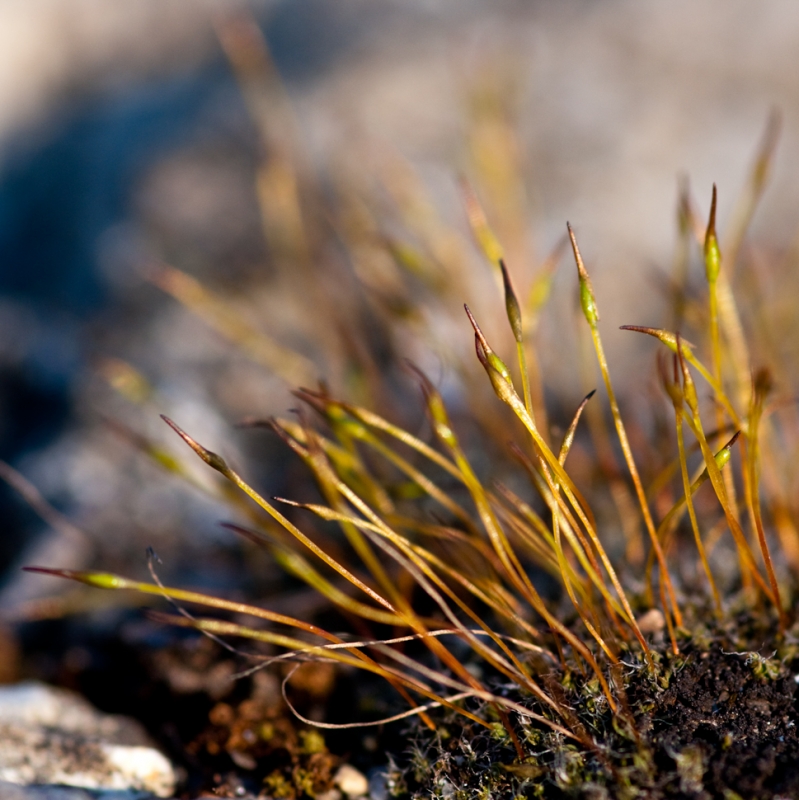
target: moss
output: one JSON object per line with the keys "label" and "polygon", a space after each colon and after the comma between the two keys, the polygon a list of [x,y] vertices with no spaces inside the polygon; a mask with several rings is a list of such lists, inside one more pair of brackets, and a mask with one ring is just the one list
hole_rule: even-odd
{"label": "moss", "polygon": [[[393,795],[444,799],[529,797],[664,798],[734,793],[765,798],[799,789],[799,774],[788,767],[798,755],[789,625],[764,520],[783,518],[780,539],[797,562],[789,476],[772,478],[793,464],[766,412],[771,376],[751,360],[731,282],[738,252],[722,255],[716,230],[715,186],[707,226],[695,216],[687,193],[680,198],[682,250],[702,257],[706,284],[695,292],[682,269],[676,277],[672,311],[699,344],[690,344],[676,331],[625,325],[657,340],[660,393],[648,403],[653,439],[645,442],[646,425],[622,408],[644,390],[639,377],[628,399],[617,395],[603,341],[598,300],[572,226],[566,224],[582,318],[557,319],[549,340],[584,339],[595,356],[602,387],[585,436],[581,416],[594,391],[549,426],[548,390],[539,366],[536,332],[560,250],[530,279],[530,301],[520,302],[501,246],[473,190],[464,191],[471,231],[502,288],[507,326],[516,348],[506,363],[498,329],[464,307],[473,332],[476,361],[470,373],[456,347],[451,355],[465,388],[453,414],[433,381],[411,366],[430,425],[424,431],[408,411],[388,351],[407,341],[409,318],[447,328],[463,273],[462,253],[446,244],[461,240],[428,206],[391,183],[383,187],[396,195],[400,219],[368,224],[369,234],[356,233],[318,196],[322,229],[337,219],[336,248],[346,247],[362,275],[370,271],[361,254],[375,251],[392,279],[343,284],[326,309],[345,331],[338,348],[353,357],[340,367],[355,395],[390,399],[386,418],[359,403],[335,398],[326,383],[295,391],[306,410],[296,418],[272,420],[270,426],[304,465],[317,490],[315,503],[267,497],[222,458],[164,417],[183,442],[225,482],[218,494],[254,529],[231,526],[323,596],[362,635],[360,643],[315,623],[266,608],[100,573],[40,570],[106,589],[131,589],[229,613],[235,621],[184,615],[170,620],[213,635],[251,639],[298,662],[315,662],[288,674],[297,692],[324,695],[335,663],[384,678],[420,715],[407,756],[388,784]],[[288,759],[264,784],[274,797],[312,796],[329,784],[330,761],[321,734],[288,732],[263,710],[219,709],[213,748],[241,753],[253,738],[266,752],[282,746]],[[249,354],[259,354],[278,375],[315,385],[307,358],[257,333],[236,307],[177,270],[162,269],[157,283]],[[317,242],[299,226],[286,263],[313,264]],[[758,197],[774,144],[767,136],[745,197]],[[741,243],[749,216],[740,216],[722,240]],[[142,448],[165,468],[183,472],[146,442]],[[264,219],[282,205],[262,187]],[[674,421],[660,426],[664,398]],[[387,233],[405,222],[404,240]],[[316,282],[302,268],[303,291]],[[762,655],[763,642],[774,643],[775,655]],[[523,496],[502,483],[509,475]],[[426,299],[412,306],[417,287]]]}
{"label": "moss", "polygon": [[[594,748],[585,748],[529,721],[518,725],[519,740],[524,743],[525,757],[516,758],[508,736],[484,735],[474,727],[461,725],[461,735],[448,744],[416,728],[416,750],[426,753],[427,775],[441,785],[463,786],[474,795],[506,800],[518,797],[632,798],[745,797],[793,796],[799,789],[799,773],[793,765],[799,756],[797,685],[793,677],[798,666],[794,644],[782,643],[774,655],[766,658],[753,650],[732,650],[733,645],[749,647],[763,639],[780,643],[774,616],[751,614],[736,621],[707,626],[697,642],[688,639],[677,657],[665,643],[657,650],[658,676],[647,669],[640,659],[636,667],[625,672],[621,688],[629,701],[625,713],[614,714],[597,702],[596,682],[573,673],[567,682],[559,675],[568,703],[593,738]],[[421,798],[434,791],[427,779],[405,772],[406,796]],[[446,716],[448,726],[455,730],[459,718]],[[527,699],[530,708],[543,713],[540,703]]]}

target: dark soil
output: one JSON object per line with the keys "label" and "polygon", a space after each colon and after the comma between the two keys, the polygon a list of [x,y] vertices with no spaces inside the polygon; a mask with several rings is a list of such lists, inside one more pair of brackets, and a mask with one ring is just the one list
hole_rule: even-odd
{"label": "dark soil", "polygon": [[[778,795],[799,798],[799,732],[797,728],[797,683],[789,670],[774,665],[771,675],[756,654],[729,653],[716,646],[710,652],[692,653],[686,665],[674,675],[668,689],[659,696],[656,708],[648,720],[651,739],[657,749],[657,758],[667,770],[672,762],[686,765],[680,788],[686,796],[701,796],[701,787],[713,797],[723,797],[726,790],[732,790],[744,797],[763,798]],[[696,776],[688,775],[689,769],[695,769]]]}
{"label": "dark soil", "polygon": [[[405,723],[350,731],[321,731],[299,723],[285,705],[279,687],[285,672],[277,667],[233,682],[230,677],[246,664],[208,639],[159,627],[128,611],[128,617],[100,630],[89,624],[31,626],[25,638],[25,673],[79,690],[100,708],[137,717],[184,772],[181,798],[261,796],[297,800],[327,792],[338,765],[347,761],[365,772],[388,765],[388,791],[396,797],[510,800],[515,797],[725,800],[799,798],[799,687],[795,678],[799,662],[790,634],[778,648],[762,643],[778,641],[770,621],[758,627],[751,618],[739,618],[723,629],[703,630],[681,641],[681,655],[674,657],[663,640],[653,644],[660,665],[655,675],[634,651],[623,655],[624,670],[613,681],[624,684],[627,712],[614,716],[595,685],[576,674],[548,676],[549,689],[562,695],[597,747],[586,749],[541,726],[519,722],[516,730],[527,757],[520,759],[498,720],[490,730],[441,712],[435,733]],[[305,665],[291,680],[291,698],[304,715],[335,721],[381,717],[396,711],[383,684],[358,675],[336,673],[327,665]],[[534,706],[532,700],[518,697],[518,687],[499,685],[494,689]],[[491,720],[492,709],[484,707],[479,711]]]}
{"label": "dark soil", "polygon": [[393,778],[398,788],[416,798],[434,797],[449,800],[472,797],[620,798],[711,800],[799,798],[799,689],[795,675],[798,665],[793,646],[783,645],[782,651],[745,649],[747,643],[777,640],[773,630],[755,629],[751,619],[741,618],[728,628],[682,641],[680,657],[673,657],[663,641],[658,646],[660,664],[657,676],[650,673],[640,661],[627,656],[622,660],[631,666],[624,676],[628,719],[612,715],[593,685],[572,677],[550,676],[550,690],[560,684],[562,695],[596,744],[596,749],[580,748],[536,726],[520,726],[517,733],[529,755],[521,761],[498,724],[492,734],[456,718],[445,719],[434,736],[419,730]]}

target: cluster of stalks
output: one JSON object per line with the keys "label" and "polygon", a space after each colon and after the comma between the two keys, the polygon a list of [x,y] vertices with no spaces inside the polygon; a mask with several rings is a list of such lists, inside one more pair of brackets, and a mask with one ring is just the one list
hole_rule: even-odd
{"label": "cluster of stalks", "polygon": [[[248,616],[269,623],[262,627],[188,616],[174,620],[212,634],[256,639],[286,651],[280,658],[325,659],[382,675],[430,726],[429,708],[445,705],[481,725],[492,725],[463,705],[464,698],[475,697],[493,706],[523,757],[511,718],[520,714],[589,745],[569,710],[545,688],[530,661],[531,653],[593,672],[611,711],[622,713],[612,677],[618,669],[620,648],[636,641],[644,659],[654,668],[649,647],[605,546],[590,505],[565,468],[579,420],[593,392],[581,402],[559,447],[538,426],[532,402],[524,319],[505,264],[499,258],[508,320],[516,342],[521,393],[506,363],[493,350],[467,306],[466,313],[474,331],[476,353],[498,398],[510,407],[530,437],[512,450],[544,504],[544,515],[503,485],[487,487],[479,478],[460,443],[439,391],[417,370],[437,448],[363,407],[333,399],[325,391],[299,390],[296,395],[325,419],[328,433],[318,432],[303,414],[297,422],[279,418],[268,423],[311,470],[326,502],[321,504],[264,498],[220,456],[204,447],[170,420],[164,419],[197,455],[254,503],[238,504],[251,523],[229,527],[271,550],[282,566],[318,590],[346,613],[403,632],[389,640],[349,641],[307,622],[258,607],[108,574],[31,568],[108,589],[132,589]],[[636,326],[625,327],[657,337],[672,355],[659,360],[662,385],[673,405],[682,495],[657,525],[637,468],[613,388],[600,333],[596,299],[572,229],[568,231],[577,267],[581,306],[594,345],[618,439],[648,538],[646,590],[650,603],[656,590],[675,655],[682,618],[678,593],[669,574],[669,550],[677,525],[687,510],[696,549],[717,614],[723,613],[723,600],[713,574],[692,495],[709,478],[737,551],[741,584],[753,603],[762,597],[775,607],[784,630],[785,614],[763,524],[759,482],[763,412],[770,385],[767,371],[756,372],[743,414],[736,410],[737,402],[723,376],[724,356],[740,361],[746,355],[722,346],[720,297],[728,314],[736,314],[725,285],[715,227],[715,190],[703,246],[708,284],[711,369],[706,368],[680,333]],[[463,640],[484,663],[539,701],[548,714],[534,713],[520,700],[497,695],[473,675],[446,643],[451,636]],[[404,514],[370,465],[376,456],[388,462],[407,482],[407,489],[436,503],[439,512],[426,518]],[[337,523],[355,558],[336,557],[337,545],[309,537],[278,509],[281,504],[303,508],[324,520]],[[532,562],[558,579],[583,627],[566,625],[541,596],[528,572]],[[706,434],[692,370],[710,387],[715,408],[716,430]],[[423,642],[440,665],[436,670],[406,656],[399,645],[412,639]],[[742,504],[727,469],[736,441],[741,449]],[[685,437],[686,426],[702,453],[702,464],[692,480]],[[461,503],[441,486],[442,478],[465,487],[469,502]],[[435,610],[423,616],[414,609],[413,595],[422,591]],[[490,237],[469,195],[478,241]],[[339,576],[352,591],[341,590]],[[713,440],[729,439],[719,448]]]}
{"label": "cluster of stalks", "polygon": [[[464,186],[465,206],[475,240],[500,277],[518,365],[513,369],[498,355],[467,306],[477,357],[498,399],[510,408],[525,437],[510,448],[536,500],[479,476],[438,388],[415,367],[433,434],[431,442],[361,405],[335,399],[324,386],[295,393],[325,424],[312,424],[310,414],[250,423],[270,426],[309,468],[324,501],[311,504],[263,496],[224,459],[165,418],[185,443],[221,477],[215,490],[235,508],[242,521],[228,527],[266,549],[283,568],[317,590],[346,617],[356,617],[382,635],[355,640],[262,607],[109,574],[31,567],[101,588],[133,590],[258,621],[253,625],[185,614],[168,619],[212,635],[257,640],[275,648],[271,659],[331,661],[381,676],[403,697],[412,713],[433,729],[432,708],[446,707],[491,730],[498,718],[522,758],[517,721],[522,718],[590,748],[595,743],[545,675],[570,669],[595,677],[608,708],[622,720],[627,714],[621,672],[622,652],[655,670],[658,666],[637,620],[647,608],[660,608],[673,653],[680,651],[685,593],[673,576],[675,552],[686,558],[680,527],[687,513],[698,563],[715,613],[724,614],[725,595],[714,572],[712,550],[732,538],[741,590],[748,604],[774,607],[782,631],[787,623],[760,498],[769,496],[767,520],[774,525],[789,559],[795,556],[795,516],[777,471],[779,440],[767,402],[773,379],[765,368],[753,373],[742,324],[730,287],[731,270],[769,169],[776,125],[772,122],[722,251],[716,233],[716,188],[707,225],[698,223],[685,190],[680,205],[682,248],[675,274],[674,330],[624,326],[660,340],[659,381],[673,407],[675,453],[645,487],[613,386],[600,332],[598,303],[573,230],[567,232],[577,269],[580,303],[601,374],[618,445],[611,445],[602,412],[590,432],[604,461],[605,484],[623,518],[625,574],[638,574],[643,591],[633,598],[625,588],[594,510],[566,466],[583,412],[594,392],[583,399],[559,442],[548,422],[535,333],[561,247],[530,282],[529,301],[519,301],[502,250],[473,189]],[[157,271],[156,282],[248,352],[292,377],[308,374],[308,362],[257,336],[224,301],[181,272],[163,267]],[[695,240],[703,248],[707,293],[704,313],[686,297],[686,265]],[[531,566],[550,574],[574,607],[573,622],[541,594]],[[518,687],[518,694],[499,693],[463,660],[464,643],[487,670]],[[143,446],[161,465],[190,479],[191,471],[147,441]],[[305,532],[285,506],[302,509],[328,523]],[[692,346],[677,330],[686,324],[709,344]],[[411,640],[427,648],[430,658],[409,657],[406,646]],[[694,496],[709,478],[716,503],[706,491],[700,507]],[[394,257],[408,266],[408,253],[393,247]],[[492,714],[476,712],[473,697]],[[275,174],[264,172],[264,192]]]}

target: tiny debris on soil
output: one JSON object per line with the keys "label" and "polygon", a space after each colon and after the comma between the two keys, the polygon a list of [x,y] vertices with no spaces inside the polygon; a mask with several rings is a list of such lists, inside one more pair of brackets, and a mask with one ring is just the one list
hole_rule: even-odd
{"label": "tiny debris on soil", "polygon": [[[277,664],[238,679],[236,673],[251,666],[206,637],[153,626],[154,640],[143,643],[139,634],[142,627],[150,628],[134,612],[102,630],[78,623],[61,626],[48,623],[28,626],[25,670],[48,682],[74,689],[103,711],[136,718],[185,776],[175,796],[183,800],[205,797],[300,799],[321,797],[338,798],[348,787],[340,788],[341,768],[346,765],[364,780],[361,773],[385,763],[386,756],[375,748],[374,731],[328,732],[300,723],[283,700],[281,684],[291,670],[288,690],[293,705],[307,718],[345,719],[359,710],[362,695],[386,691],[377,679],[367,688],[361,677],[338,673],[329,663]],[[128,628],[140,631],[131,641]]]}
{"label": "tiny debris on soil", "polygon": [[[79,690],[101,709],[138,718],[186,776],[177,795],[183,800],[201,797],[341,798],[349,788],[341,785],[342,765],[354,765],[362,788],[366,775],[389,764],[384,794],[390,797],[511,800],[516,797],[708,800],[799,798],[799,689],[795,677],[799,667],[799,627],[788,632],[779,646],[773,621],[743,615],[720,625],[695,624],[680,642],[681,655],[672,655],[663,631],[652,635],[657,672],[648,671],[638,651],[622,654],[622,670],[612,674],[624,710],[613,715],[595,680],[577,673],[541,675],[543,685],[569,707],[597,748],[585,747],[531,721],[517,720],[516,731],[526,756],[520,759],[493,709],[473,701],[470,707],[491,722],[489,729],[441,709],[431,714],[437,726],[434,733],[413,721],[355,731],[324,731],[299,723],[284,703],[280,686],[290,667],[276,665],[237,680],[233,677],[243,666],[233,655],[204,637],[176,635],[143,647],[140,641],[127,642],[116,624],[113,635],[99,638],[71,630],[65,633],[62,654],[50,628],[43,637],[50,673],[37,676]],[[395,712],[383,683],[360,675],[349,675],[326,664],[307,664],[292,674],[289,691],[293,703],[305,716],[332,721],[383,717]],[[542,713],[530,697],[521,697],[517,686],[497,682],[493,690]],[[542,665],[530,665],[540,675]]]}
{"label": "tiny debris on soil", "polygon": [[[651,720],[651,736],[657,747],[661,758],[673,759],[685,775],[681,784],[705,788],[715,795],[723,795],[725,789],[734,791],[744,797],[768,797],[778,795],[799,796],[799,735],[796,724],[796,683],[792,674],[778,664],[773,664],[756,653],[734,653],[715,646],[710,652],[692,653],[684,667],[675,674],[667,690],[660,696]],[[696,770],[695,779],[686,775],[690,769]]]}
{"label": "tiny debris on soil", "polygon": [[[708,800],[799,798],[799,687],[796,680],[797,654],[794,637],[787,635],[780,652],[755,649],[764,643],[777,641],[776,633],[742,617],[725,629],[701,630],[694,639],[682,639],[680,656],[672,656],[665,641],[653,649],[660,666],[656,676],[648,672],[640,659],[622,658],[626,671],[624,677],[627,717],[611,714],[595,682],[572,675],[551,675],[546,687],[559,692],[597,746],[595,750],[578,746],[538,725],[519,724],[516,732],[529,756],[520,760],[498,720],[491,732],[451,715],[444,715],[434,734],[416,729],[412,745],[389,775],[395,794],[419,798],[464,799],[468,797],[513,798],[522,797]],[[494,691],[514,694],[515,688],[499,684]],[[491,719],[491,708],[480,706],[480,714]],[[544,711],[528,698],[527,703],[539,713]]]}

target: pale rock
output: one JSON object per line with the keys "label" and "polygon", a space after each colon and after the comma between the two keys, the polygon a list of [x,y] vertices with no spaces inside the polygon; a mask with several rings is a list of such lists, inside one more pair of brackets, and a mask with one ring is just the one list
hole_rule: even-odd
{"label": "pale rock", "polygon": [[102,714],[76,694],[34,682],[28,682],[0,688],[0,781],[22,786],[63,785],[94,790],[147,792],[166,798],[174,792],[176,780],[174,770],[168,760],[152,746],[141,726],[127,718]]}
{"label": "pale rock", "polygon": [[335,785],[348,797],[359,797],[367,794],[369,787],[367,778],[358,770],[348,764],[344,764],[338,770],[334,778]]}
{"label": "pale rock", "polygon": [[664,629],[665,625],[665,619],[661,610],[656,608],[652,608],[641,616],[637,621],[641,633],[646,634],[658,633]]}

